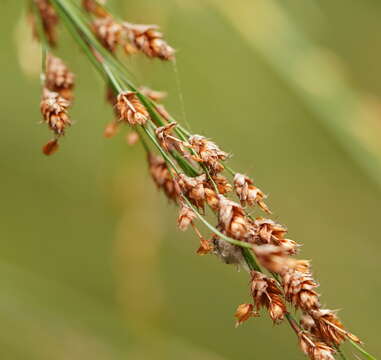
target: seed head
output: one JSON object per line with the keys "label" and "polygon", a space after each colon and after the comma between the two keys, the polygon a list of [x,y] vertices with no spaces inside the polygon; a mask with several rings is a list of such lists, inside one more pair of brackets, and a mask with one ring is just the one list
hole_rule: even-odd
{"label": "seed head", "polygon": [[174,58],[175,50],[167,44],[163,38],[163,34],[158,31],[158,26],[154,25],[130,24],[132,23],[124,22],[123,26],[127,32],[127,35],[131,43],[139,50],[149,57],[154,58],[158,58],[162,60],[173,60]]}
{"label": "seed head", "polygon": [[53,131],[59,136],[64,135],[65,129],[72,124],[67,113],[70,103],[56,92],[52,92],[44,88],[43,97],[40,106],[41,111],[44,120]]}
{"label": "seed head", "polygon": [[123,92],[118,95],[117,100],[116,107],[119,113],[120,119],[121,121],[125,121],[132,125],[144,125],[150,118],[149,114],[145,107],[140,101],[135,93],[131,92]]}
{"label": "seed head", "polygon": [[264,202],[266,196],[260,189],[256,187],[251,179],[245,175],[237,173],[234,178],[234,184],[237,195],[241,202],[242,206],[252,206],[256,203],[262,210],[270,214],[272,213]]}
{"label": "seed head", "polygon": [[282,292],[278,289],[276,285],[275,280],[268,277],[261,273],[256,271],[251,271],[251,293],[253,297],[257,310],[263,307],[267,308],[270,316],[274,323],[278,323],[282,321],[284,317],[287,312],[286,307],[283,301],[281,296]]}

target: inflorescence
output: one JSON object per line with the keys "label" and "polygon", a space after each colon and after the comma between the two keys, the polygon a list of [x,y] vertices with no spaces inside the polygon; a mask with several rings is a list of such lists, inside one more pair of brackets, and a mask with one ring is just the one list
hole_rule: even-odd
{"label": "inflorescence", "polygon": [[[51,49],[57,42],[56,28],[60,17],[77,33],[76,40],[106,80],[107,98],[115,113],[115,119],[107,125],[104,136],[113,137],[123,124],[131,129],[127,137],[129,145],[141,141],[146,149],[149,172],[155,184],[179,210],[177,222],[179,229],[183,231],[192,228],[200,242],[197,255],[215,254],[225,263],[244,267],[250,274],[249,292],[253,302],[239,305],[235,314],[237,326],[253,317],[257,317],[263,307],[276,325],[287,319],[297,336],[302,350],[312,360],[333,360],[339,345],[346,339],[360,343],[358,338],[346,330],[334,311],[322,308],[317,288],[318,284],[312,275],[310,261],[293,258],[298,252],[299,244],[287,238],[287,228],[267,218],[250,216],[249,209],[255,206],[269,216],[271,212],[265,201],[267,197],[248,176],[232,171],[226,164],[231,156],[211,140],[203,136],[189,133],[175,121],[160,102],[167,94],[144,87],[135,88],[126,77],[121,64],[115,57],[119,48],[128,56],[139,53],[168,62],[175,58],[175,50],[167,44],[157,26],[135,24],[116,20],[104,6],[104,1],[82,0],[82,12],[67,5],[65,0],[32,0],[39,16],[32,21],[36,37],[46,44],[47,54],[45,58],[41,107],[42,119],[54,133],[54,138],[44,146],[43,151],[47,156],[57,150],[59,139],[71,124],[68,112],[73,99],[74,76],[61,59],[54,56]],[[214,227],[203,218],[208,208],[215,214],[217,221]],[[213,233],[205,238],[196,224],[201,221]],[[301,312],[300,320],[296,321],[289,311],[288,306]],[[238,201],[232,200],[235,195]]]}

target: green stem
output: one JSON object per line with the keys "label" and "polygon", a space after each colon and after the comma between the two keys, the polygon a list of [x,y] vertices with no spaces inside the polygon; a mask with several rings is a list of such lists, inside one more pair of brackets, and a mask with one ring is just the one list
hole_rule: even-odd
{"label": "green stem", "polygon": [[353,346],[364,356],[369,360],[377,360],[376,358],[364,350],[360,345],[349,339],[349,341],[352,345]]}

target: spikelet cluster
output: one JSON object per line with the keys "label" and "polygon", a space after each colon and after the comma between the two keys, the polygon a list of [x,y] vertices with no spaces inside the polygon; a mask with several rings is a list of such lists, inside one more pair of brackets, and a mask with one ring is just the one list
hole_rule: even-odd
{"label": "spikelet cluster", "polygon": [[[107,100],[114,109],[115,119],[107,125],[104,135],[109,138],[116,134],[121,124],[128,124],[131,128],[126,140],[131,145],[139,141],[139,129],[143,128],[149,135],[149,140],[160,149],[161,156],[156,155],[145,142],[149,172],[155,184],[178,209],[177,225],[182,232],[192,228],[200,242],[196,251],[198,255],[214,254],[225,263],[244,268],[250,273],[249,291],[252,301],[238,306],[235,315],[238,325],[254,317],[260,316],[262,310],[268,313],[274,324],[279,324],[286,318],[296,333],[302,350],[311,360],[332,360],[337,346],[347,339],[360,343],[358,338],[346,330],[334,311],[322,308],[317,290],[318,284],[312,274],[309,261],[295,259],[300,244],[287,238],[287,228],[268,218],[251,216],[252,208],[271,214],[269,207],[265,202],[266,196],[247,175],[233,172],[224,164],[231,156],[207,137],[186,132],[174,121],[164,107],[159,103],[167,94],[142,87],[138,90],[130,84],[122,91],[114,78],[105,70],[109,82],[107,86]],[[117,21],[103,6],[104,0],[82,0],[83,8],[91,14],[93,30],[103,47],[116,55],[117,48],[123,48],[128,55],[139,51],[152,59],[173,60],[176,51],[166,43],[157,25],[141,25]],[[49,54],[47,58],[43,95],[40,106],[44,121],[55,135],[54,139],[44,146],[44,153],[49,155],[58,149],[58,140],[71,124],[68,112],[73,97],[74,77],[62,60]],[[55,29],[58,19],[48,0],[34,0],[38,7],[46,36],[52,44],[56,41]],[[209,207],[217,220],[216,226],[208,226],[214,233],[204,237],[197,225],[198,218],[205,222],[204,215]],[[300,324],[290,320],[287,305],[302,313]],[[90,47],[95,58],[101,64],[107,60]],[[227,167],[234,179],[229,179],[225,173]],[[258,260],[259,265],[249,262],[252,256]],[[262,272],[261,267],[265,270],[271,277]]]}
{"label": "spikelet cluster", "polygon": [[44,76],[44,85],[40,108],[43,120],[54,133],[54,138],[44,145],[43,150],[44,155],[50,155],[58,150],[58,139],[65,134],[66,129],[72,124],[68,112],[70,106],[73,98],[74,78],[74,74],[69,70],[62,60],[49,53],[46,58],[46,70]]}
{"label": "spikelet cluster", "polygon": [[94,15],[95,18],[92,24],[94,32],[100,41],[109,51],[114,52],[119,47],[123,48],[126,54],[129,55],[140,52],[151,58],[156,58],[167,61],[175,59],[175,51],[165,40],[157,25],[134,24],[127,22],[121,23],[105,10],[101,3],[95,0],[83,0],[82,4],[85,10]]}

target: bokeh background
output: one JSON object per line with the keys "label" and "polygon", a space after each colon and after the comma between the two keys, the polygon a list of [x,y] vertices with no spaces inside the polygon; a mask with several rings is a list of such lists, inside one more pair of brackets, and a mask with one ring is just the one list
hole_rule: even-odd
{"label": "bokeh background", "polygon": [[[9,360],[198,359],[206,360],[249,359],[302,359],[294,336],[286,324],[274,328],[266,316],[250,321],[235,330],[233,314],[237,305],[249,300],[246,274],[224,265],[212,256],[196,257],[197,241],[193,235],[180,233],[175,224],[176,212],[155,189],[147,173],[144,154],[140,146],[128,147],[122,133],[112,140],[102,138],[103,126],[113,118],[111,110],[104,101],[104,87],[100,79],[65,31],[61,31],[59,52],[77,75],[76,102],[71,114],[75,121],[57,154],[49,158],[42,156],[40,148],[51,136],[45,126],[39,124],[39,46],[31,40],[25,20],[26,1],[1,0],[0,70],[1,68],[0,215],[0,358]],[[313,260],[314,272],[320,281],[324,304],[333,309],[341,309],[340,315],[349,328],[364,340],[369,351],[379,356],[381,271],[379,228],[380,206],[381,64],[381,3],[376,0],[349,1],[339,0],[214,0],[141,0],[137,1],[109,0],[111,7],[130,22],[159,23],[168,39],[178,50],[176,65],[153,61],[138,56],[125,60],[135,75],[134,82],[169,91],[166,107],[178,118],[190,123],[193,131],[213,138],[224,149],[233,153],[232,166],[250,175],[270,197],[270,204],[278,221],[289,226],[289,237],[303,243],[302,256]],[[352,348],[345,346],[349,359],[355,359]]]}

